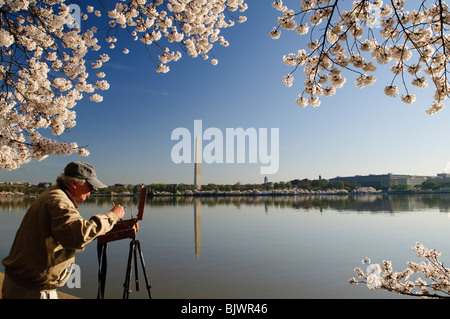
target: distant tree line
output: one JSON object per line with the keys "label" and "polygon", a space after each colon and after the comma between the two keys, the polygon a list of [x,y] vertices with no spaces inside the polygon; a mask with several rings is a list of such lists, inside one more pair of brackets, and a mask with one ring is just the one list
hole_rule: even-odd
{"label": "distant tree line", "polygon": [[[203,191],[227,192],[234,191],[249,191],[254,190],[263,191],[267,191],[298,188],[312,191],[316,191],[320,190],[324,191],[336,189],[344,189],[350,191],[357,188],[357,184],[340,181],[330,181],[322,179],[311,180],[307,179],[302,180],[282,181],[272,183],[256,184],[243,184],[239,182],[232,184],[221,184],[209,183],[201,186]],[[188,190],[194,191],[194,186],[191,184],[175,184],[153,183],[146,185],[149,194],[164,193],[183,194]],[[49,188],[41,186],[46,184],[32,185],[4,183],[0,185],[0,192],[18,192],[26,194],[39,194]],[[441,183],[434,181],[426,181],[421,184],[412,187],[406,184],[393,185],[390,189],[394,191],[431,190],[435,191],[444,188],[450,187],[450,183]],[[128,193],[133,194],[139,192],[141,184],[118,184],[102,189],[98,189],[92,193],[108,195]]]}
{"label": "distant tree line", "polygon": [[45,189],[45,188],[38,187],[35,185],[31,185],[11,184],[0,184],[0,193],[3,192],[18,192],[26,194],[38,194],[46,190]]}

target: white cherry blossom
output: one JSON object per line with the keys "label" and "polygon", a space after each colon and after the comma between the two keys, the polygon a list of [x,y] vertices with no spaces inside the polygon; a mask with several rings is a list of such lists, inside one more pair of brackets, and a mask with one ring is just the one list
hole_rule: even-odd
{"label": "white cherry blossom", "polygon": [[374,290],[376,289],[389,291],[404,295],[425,298],[450,298],[450,269],[445,267],[443,263],[439,260],[441,253],[435,250],[425,248],[421,243],[416,243],[412,248],[419,259],[425,259],[420,263],[408,261],[407,264],[408,268],[402,271],[395,271],[391,261],[384,260],[381,264],[375,264],[371,263],[371,259],[366,257],[362,260],[362,264],[368,266],[365,272],[360,266],[354,269],[356,276],[349,280],[349,284],[366,284],[368,288]]}
{"label": "white cherry blossom", "polygon": [[[293,68],[283,80],[288,87],[293,87],[293,73],[302,68],[306,79],[321,87],[321,90],[312,90],[310,86],[305,86],[296,102],[303,108],[308,101],[313,101],[313,106],[317,106],[316,98],[320,95],[332,96],[337,88],[343,87],[346,81],[346,76],[333,70],[338,68],[355,76],[355,86],[362,88],[375,82],[375,77],[366,72],[373,73],[377,68],[375,64],[382,66],[386,65],[392,73],[392,83],[385,88],[385,94],[392,97],[400,96],[403,102],[410,104],[415,102],[415,94],[408,92],[418,89],[424,89],[430,84],[435,86],[435,91],[428,114],[435,114],[444,108],[443,102],[450,95],[449,71],[447,67],[449,63],[450,37],[448,33],[450,21],[449,6],[444,2],[436,0],[423,0],[419,7],[413,3],[399,0],[386,2],[379,0],[368,0],[347,2],[342,0],[303,0],[294,8],[289,7],[281,1],[274,1],[272,6],[281,13],[276,25],[270,33],[271,38],[277,39],[281,37],[282,30],[295,30],[299,36],[306,36],[307,44],[301,48],[303,58],[299,60],[293,52],[283,56],[283,63]],[[320,86],[324,75],[329,75],[332,87],[324,88]]]}

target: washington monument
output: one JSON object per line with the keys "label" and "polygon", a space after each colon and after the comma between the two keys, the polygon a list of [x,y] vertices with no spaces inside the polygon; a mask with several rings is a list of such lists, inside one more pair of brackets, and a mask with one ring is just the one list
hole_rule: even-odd
{"label": "washington monument", "polygon": [[201,143],[199,135],[197,135],[195,139],[195,154],[194,181],[194,189],[199,190],[201,190],[201,185],[202,187],[201,180],[201,166],[202,156]]}

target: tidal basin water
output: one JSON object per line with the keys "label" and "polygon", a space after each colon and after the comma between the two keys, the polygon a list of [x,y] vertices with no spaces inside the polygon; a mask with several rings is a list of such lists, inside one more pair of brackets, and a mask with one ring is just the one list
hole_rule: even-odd
{"label": "tidal basin water", "polygon": [[[417,242],[442,252],[441,262],[450,263],[450,194],[392,195],[378,195],[339,196],[218,197],[204,198],[164,197],[148,199],[137,237],[141,243],[153,297],[158,299],[237,298],[286,299],[309,298],[399,298],[400,296],[386,292],[369,290],[366,285],[351,286],[347,281],[355,275],[353,268],[360,267],[362,258],[370,257],[373,263],[391,260],[396,271],[405,270],[407,261],[420,262],[411,248]],[[0,259],[7,255],[17,229],[32,199],[20,198],[0,198]],[[122,298],[130,240],[124,240],[108,243],[107,253],[108,263],[105,298]],[[80,270],[80,288],[63,287],[59,290],[84,298],[96,298],[98,277],[97,243],[93,242],[75,258]],[[83,217],[105,212],[111,207],[111,198],[92,198],[80,205],[79,210]],[[148,298],[143,275],[139,272],[140,290],[136,291],[132,279],[130,299]],[[123,205],[129,218],[131,208],[137,213],[137,201],[131,198],[114,198],[114,203]]]}

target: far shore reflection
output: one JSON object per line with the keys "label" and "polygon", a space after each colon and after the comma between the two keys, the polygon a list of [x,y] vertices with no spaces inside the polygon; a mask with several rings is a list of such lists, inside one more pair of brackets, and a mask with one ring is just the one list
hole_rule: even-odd
{"label": "far shore reflection", "polygon": [[[264,205],[266,212],[272,207],[280,208],[307,209],[320,209],[318,210],[330,209],[340,211],[346,211],[391,212],[414,211],[430,209],[437,209],[442,212],[449,212],[450,202],[450,193],[428,194],[378,194],[356,195],[309,195],[287,196],[228,196],[206,197],[180,196],[163,196],[151,197],[147,199],[147,205],[154,206],[178,206],[193,205],[197,200],[202,205],[210,207],[228,205],[239,207],[249,205]],[[5,209],[15,209],[27,207],[35,200],[35,197],[29,196],[14,196],[0,197],[0,208]],[[111,204],[112,200],[110,197],[99,197],[93,196],[80,205],[90,205],[107,206]],[[133,197],[114,197],[113,201],[117,204],[130,207],[137,205],[137,198]]]}

